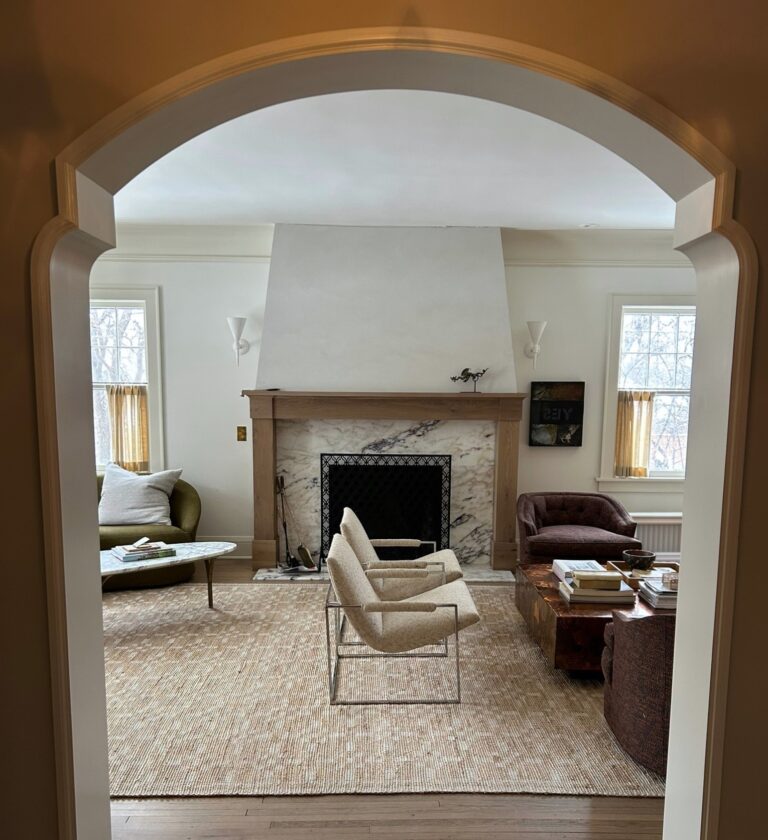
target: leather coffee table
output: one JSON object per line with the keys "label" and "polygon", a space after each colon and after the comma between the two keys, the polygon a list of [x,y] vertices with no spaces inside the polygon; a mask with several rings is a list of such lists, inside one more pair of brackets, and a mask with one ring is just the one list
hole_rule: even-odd
{"label": "leather coffee table", "polygon": [[569,605],[560,595],[558,589],[559,581],[552,573],[550,564],[530,564],[517,566],[515,601],[532,637],[537,643],[553,668],[579,672],[601,672],[600,661],[604,644],[603,636],[605,627],[612,619],[613,612],[620,612],[631,617],[638,617],[669,612],[665,610],[656,611],[637,596],[634,606],[591,604]]}

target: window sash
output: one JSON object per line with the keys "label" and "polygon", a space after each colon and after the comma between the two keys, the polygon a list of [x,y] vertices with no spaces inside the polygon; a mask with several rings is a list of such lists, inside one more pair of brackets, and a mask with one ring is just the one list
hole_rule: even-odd
{"label": "window sash", "polygon": [[[598,485],[601,489],[617,491],[619,484],[625,481],[642,483],[664,482],[670,480],[681,482],[686,477],[681,472],[649,470],[647,477],[635,478],[623,478],[615,475],[618,408],[618,394],[620,390],[638,390],[651,391],[658,396],[690,396],[690,388],[674,387],[652,387],[636,385],[626,388],[619,388],[621,358],[623,346],[624,314],[672,314],[683,316],[696,314],[696,301],[692,295],[663,295],[612,295],[612,302],[608,338],[608,356],[606,366],[606,382],[604,394],[603,427],[600,474],[598,478]],[[678,357],[686,355],[687,348],[680,344],[681,333],[678,327],[676,334],[678,339],[675,345]],[[646,343],[642,341],[639,346],[645,347]]]}
{"label": "window sash", "polygon": [[[146,387],[149,418],[149,469],[154,472],[165,468],[160,350],[159,293],[158,287],[139,286],[128,288],[120,288],[93,286],[90,291],[90,306],[97,308],[139,308],[144,310],[144,381],[115,381],[116,377],[102,378],[92,381],[94,398],[100,389],[104,394],[109,385],[142,385]],[[135,346],[135,336],[131,336],[134,340],[126,343],[121,349],[130,351],[129,345]],[[117,336],[109,343],[115,346]],[[97,468],[103,468],[106,464],[96,464]],[[95,455],[100,455],[97,449]],[[94,423],[96,418],[94,409]]]}

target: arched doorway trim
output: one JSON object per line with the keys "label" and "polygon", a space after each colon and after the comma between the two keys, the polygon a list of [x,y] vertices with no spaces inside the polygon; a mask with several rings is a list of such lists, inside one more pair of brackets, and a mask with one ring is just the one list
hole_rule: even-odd
{"label": "arched doorway trim", "polygon": [[[67,580],[68,554],[92,547],[70,536],[79,527],[96,529],[87,505],[73,503],[63,490],[77,473],[72,461],[78,452],[85,457],[82,438],[68,438],[70,401],[83,397],[84,371],[64,368],[63,352],[68,328],[78,329],[78,312],[85,312],[82,283],[97,255],[115,244],[111,196],[138,172],[171,149],[200,132],[246,112],[290,99],[341,91],[389,87],[439,90],[491,99],[538,113],[587,135],[637,166],[679,202],[679,212],[699,208],[677,226],[686,233],[678,244],[687,249],[716,232],[731,244],[709,255],[738,271],[727,441],[720,534],[719,590],[716,608],[702,836],[715,838],[720,759],[743,459],[740,447],[745,428],[757,263],[752,241],[732,218],[734,167],[705,137],[653,100],[596,70],[537,48],[488,36],[443,30],[379,28],[316,34],[283,40],[224,56],[179,75],[126,103],[68,146],[55,161],[60,214],[43,229],[35,244],[31,266],[35,317],[35,349],[45,537],[51,623],[52,673],[61,713],[56,723],[62,836],[88,836],[92,828],[76,806],[75,793],[79,735],[73,739],[73,681],[86,673],[73,661],[76,642],[88,648],[88,634],[71,623],[80,598],[92,598],[97,589],[78,591]],[[707,196],[703,215],[696,197]],[[66,302],[57,292],[67,283]]]}

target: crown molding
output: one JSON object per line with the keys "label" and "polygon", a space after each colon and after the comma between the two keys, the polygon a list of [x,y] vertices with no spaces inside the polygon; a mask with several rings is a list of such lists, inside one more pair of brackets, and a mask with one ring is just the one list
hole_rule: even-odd
{"label": "crown molding", "polygon": [[[504,267],[644,267],[693,269],[686,256],[673,248],[673,232],[664,230],[516,230],[501,228]],[[271,256],[274,225],[233,226],[227,225],[178,225],[122,224],[117,227],[117,247],[101,255],[100,260],[122,262],[200,262],[269,264]]]}
{"label": "crown molding", "polygon": [[99,259],[99,262],[109,261],[118,262],[152,262],[156,263],[175,262],[250,263],[270,264],[271,255],[229,254],[210,253],[206,254],[172,253],[159,254],[149,253],[129,253],[117,250],[104,253]]}
{"label": "crown molding", "polygon": [[510,267],[627,267],[692,268],[690,261],[673,247],[673,232],[669,230],[524,230],[502,229],[502,243],[505,266]]}
{"label": "crown molding", "polygon": [[270,259],[274,225],[237,226],[233,225],[185,225],[119,224],[116,231],[116,248],[103,254],[101,258],[108,261],[191,262],[247,262],[268,263]]}
{"label": "crown molding", "polygon": [[675,261],[654,260],[641,258],[633,259],[601,259],[593,258],[577,259],[573,258],[553,259],[537,259],[531,257],[524,259],[504,259],[504,267],[641,267],[687,269],[692,270],[692,266]]}

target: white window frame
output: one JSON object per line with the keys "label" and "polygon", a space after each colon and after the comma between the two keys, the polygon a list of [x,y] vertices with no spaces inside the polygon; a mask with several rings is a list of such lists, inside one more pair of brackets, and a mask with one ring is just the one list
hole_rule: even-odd
{"label": "white window frame", "polygon": [[[149,466],[151,473],[165,469],[165,460],[161,360],[160,305],[158,287],[135,287],[123,288],[94,286],[90,288],[90,306],[102,302],[111,305],[129,305],[139,302],[144,306],[145,320],[148,386],[147,390],[149,433]],[[106,465],[97,464],[97,469],[103,470]]]}
{"label": "white window frame", "polygon": [[620,350],[623,311],[625,307],[642,307],[652,309],[696,308],[696,297],[688,295],[611,295],[612,301],[609,324],[607,354],[600,475],[597,479],[598,490],[609,492],[657,492],[661,491],[682,492],[685,484],[685,476],[615,477],[614,470]]}

